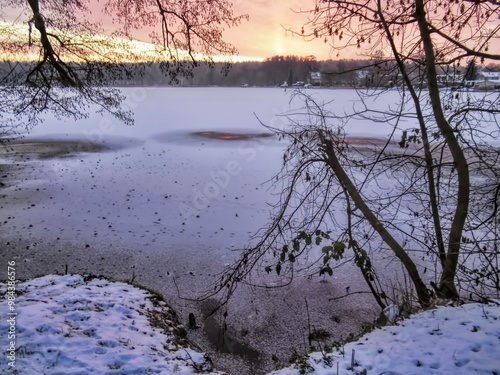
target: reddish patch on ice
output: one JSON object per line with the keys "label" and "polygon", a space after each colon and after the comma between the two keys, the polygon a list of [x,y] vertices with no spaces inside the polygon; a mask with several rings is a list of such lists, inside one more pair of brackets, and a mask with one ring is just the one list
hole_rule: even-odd
{"label": "reddish patch on ice", "polygon": [[245,140],[257,138],[269,138],[274,135],[270,133],[233,133],[229,132],[209,131],[200,131],[198,132],[193,132],[192,135],[205,138],[220,140],[226,140],[230,141],[239,140]]}
{"label": "reddish patch on ice", "polygon": [[379,138],[363,137],[347,137],[343,140],[347,143],[353,145],[385,145],[387,142],[387,140]]}

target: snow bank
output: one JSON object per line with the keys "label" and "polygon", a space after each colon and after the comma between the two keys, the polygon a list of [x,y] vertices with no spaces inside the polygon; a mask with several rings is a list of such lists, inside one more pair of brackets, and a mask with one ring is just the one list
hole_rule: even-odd
{"label": "snow bank", "polygon": [[[212,363],[202,354],[186,347],[185,332],[178,322],[173,311],[162,301],[156,300],[150,293],[127,284],[95,278],[91,279],[72,275],[68,276],[46,276],[19,284],[16,289],[17,295],[15,302],[15,338],[8,340],[8,333],[10,328],[7,297],[0,304],[0,341],[3,351],[0,361],[0,373],[31,375],[40,374],[124,374],[192,374],[202,370],[209,374]],[[8,365],[11,361],[5,353],[11,340],[15,341],[15,367]],[[0,283],[0,295],[5,295],[7,288],[5,284]]]}
{"label": "snow bank", "polygon": [[[440,307],[417,314],[411,318],[400,322],[395,326],[388,326],[374,331],[364,336],[357,341],[347,344],[330,354],[318,352],[312,353],[302,367],[309,373],[320,375],[367,374],[403,375],[458,374],[500,374],[500,303],[484,304],[468,304],[457,307]],[[273,375],[295,375],[301,373],[299,364],[288,368],[272,372]]]}

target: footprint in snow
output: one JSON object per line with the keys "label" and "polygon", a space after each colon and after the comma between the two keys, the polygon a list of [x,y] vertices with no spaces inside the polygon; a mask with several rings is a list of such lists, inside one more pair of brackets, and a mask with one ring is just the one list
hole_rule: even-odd
{"label": "footprint in snow", "polygon": [[470,362],[470,360],[465,358],[461,358],[463,359],[459,359],[454,362],[455,366],[460,367],[462,367],[466,365]]}

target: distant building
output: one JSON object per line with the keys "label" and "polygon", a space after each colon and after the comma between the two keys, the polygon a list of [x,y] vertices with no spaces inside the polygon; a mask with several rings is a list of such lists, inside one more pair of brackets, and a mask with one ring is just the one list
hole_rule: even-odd
{"label": "distant building", "polygon": [[309,73],[309,83],[312,85],[317,86],[321,85],[321,81],[322,77],[321,76],[321,72],[314,71]]}
{"label": "distant building", "polygon": [[[466,72],[466,69],[459,67],[444,65],[437,65],[436,68],[437,75],[436,76],[437,83],[439,87],[445,87],[455,89],[461,88],[466,86],[465,76]],[[424,73],[424,78],[426,78],[425,75]]]}
{"label": "distant building", "polygon": [[357,78],[360,80],[366,79],[368,77],[369,73],[369,71],[367,70],[358,70],[357,72],[356,70]]}
{"label": "distant building", "polygon": [[500,72],[496,72],[486,71],[482,71],[478,72],[476,79],[474,82],[474,89],[479,90],[500,90]]}
{"label": "distant building", "polygon": [[483,71],[479,71],[481,72],[478,72],[477,77],[478,80],[482,79],[485,80],[500,80],[500,72]]}
{"label": "distant building", "polygon": [[464,76],[461,74],[438,74],[440,75],[436,75],[437,82],[439,87],[450,87],[454,88],[462,86],[464,83]]}

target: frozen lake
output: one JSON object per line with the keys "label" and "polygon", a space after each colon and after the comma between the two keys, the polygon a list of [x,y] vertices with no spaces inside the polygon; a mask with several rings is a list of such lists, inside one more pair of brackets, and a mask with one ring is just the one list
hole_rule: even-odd
{"label": "frozen lake", "polygon": [[[83,153],[31,162],[29,166],[44,169],[34,180],[27,181],[18,193],[21,199],[27,198],[29,189],[37,186],[37,194],[29,194],[29,210],[24,214],[16,209],[15,219],[8,220],[8,234],[23,236],[27,234],[71,240],[99,241],[103,238],[116,244],[148,246],[158,242],[185,246],[187,239],[191,245],[215,247],[242,246],[269,217],[268,203],[273,201],[272,191],[266,182],[278,172],[282,162],[282,150],[286,145],[277,141],[259,122],[256,116],[265,124],[282,127],[284,120],[277,115],[289,109],[290,94],[280,89],[203,88],[195,89],[153,88],[127,88],[128,99],[125,105],[135,112],[136,125],[128,127],[111,118],[95,116],[83,121],[62,123],[50,118],[27,135],[26,140],[94,141],[108,145],[112,151],[93,153]],[[354,92],[347,90],[329,91],[316,89],[316,94],[328,93],[329,98],[344,104],[355,99]],[[352,131],[352,135],[381,136],[381,130],[362,123]]]}
{"label": "frozen lake", "polygon": [[[21,180],[1,190],[0,212],[2,245],[6,249],[1,258],[18,260],[18,278],[57,272],[85,272],[134,281],[161,292],[185,321],[190,310],[201,313],[209,308],[211,301],[200,305],[177,297],[192,297],[215,281],[217,273],[237,257],[236,249],[246,246],[252,235],[268,221],[270,214],[269,206],[276,198],[268,181],[280,170],[285,144],[272,137],[256,118],[271,126],[283,126],[284,121],[277,115],[290,109],[290,93],[279,89],[243,88],[132,88],[124,90],[128,97],[126,104],[135,114],[136,125],[128,127],[111,118],[95,116],[76,122],[60,122],[49,118],[25,137],[27,141],[77,141],[76,145],[68,146],[73,153],[42,158],[27,153],[7,160],[21,166]],[[373,302],[369,296],[332,303],[327,299],[344,294],[345,288],[364,289],[361,275],[347,268],[330,278],[313,279],[291,284],[285,291],[244,289],[230,306],[229,331],[235,342],[226,345],[224,352],[247,356],[240,366],[256,366],[247,373],[258,373],[263,365],[269,366],[271,352],[288,356],[294,349],[303,350],[307,338],[306,297],[313,325],[328,330],[338,338],[358,329],[361,322],[373,319]],[[349,135],[385,138],[391,130],[387,123],[353,121],[348,126]],[[356,95],[353,90],[309,90],[308,92],[341,108],[356,105]],[[110,149],[82,153],[78,142],[102,142]],[[217,360],[220,368],[234,366],[235,358],[222,354]],[[201,331],[192,333],[194,341],[208,346],[207,339]],[[382,101],[389,106],[396,102],[398,95],[394,92],[386,95]],[[402,119],[401,128],[415,126],[412,119]],[[215,334],[208,325],[204,332],[213,338]]]}

